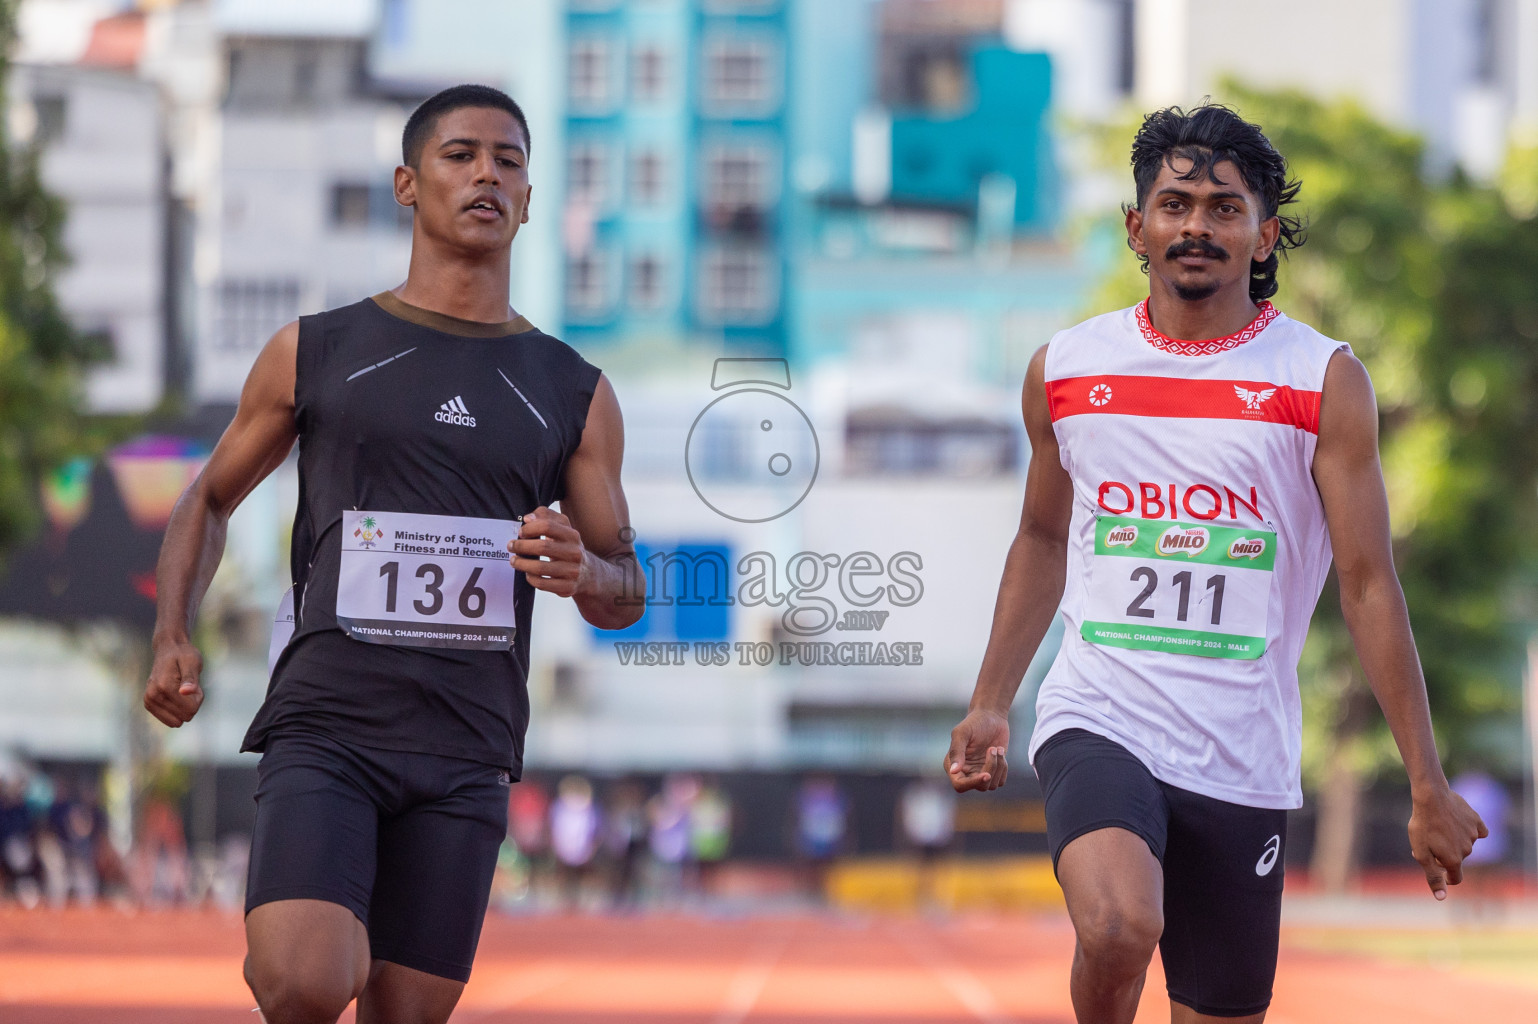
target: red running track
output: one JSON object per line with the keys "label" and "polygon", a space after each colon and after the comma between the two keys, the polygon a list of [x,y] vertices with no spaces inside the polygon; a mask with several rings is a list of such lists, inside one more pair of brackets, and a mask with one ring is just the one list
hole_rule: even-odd
{"label": "red running track", "polygon": [[[490,917],[476,968],[454,1021],[466,1024],[1072,1024],[1065,982],[1073,940],[1065,917],[845,918],[826,914],[784,917]],[[254,1024],[240,971],[243,936],[238,918],[198,910],[125,913],[109,909],[28,912],[0,907],[0,1023],[24,1024]],[[1391,1021],[1402,1024],[1538,1020],[1538,988],[1348,956],[1312,954],[1287,947],[1285,943],[1270,1024]],[[1169,1020],[1156,958],[1138,1024]]]}

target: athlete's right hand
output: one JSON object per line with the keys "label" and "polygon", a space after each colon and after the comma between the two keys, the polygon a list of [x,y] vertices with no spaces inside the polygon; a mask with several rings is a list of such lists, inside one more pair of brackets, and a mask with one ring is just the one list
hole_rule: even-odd
{"label": "athlete's right hand", "polygon": [[1463,798],[1444,783],[1413,794],[1412,813],[1408,827],[1412,856],[1421,864],[1433,895],[1438,900],[1446,899],[1446,885],[1462,883],[1462,862],[1471,852],[1476,841],[1488,837],[1488,829],[1480,817]]}
{"label": "athlete's right hand", "polygon": [[950,747],[945,758],[944,769],[954,789],[958,792],[973,790],[994,790],[1004,785],[1008,774],[1007,755],[1009,744],[1009,725],[1007,716],[994,711],[979,709],[971,711],[952,731]]}
{"label": "athlete's right hand", "polygon": [[203,702],[204,695],[200,685],[201,655],[189,641],[181,640],[155,644],[152,665],[143,702],[147,711],[167,726],[177,728],[193,718]]}

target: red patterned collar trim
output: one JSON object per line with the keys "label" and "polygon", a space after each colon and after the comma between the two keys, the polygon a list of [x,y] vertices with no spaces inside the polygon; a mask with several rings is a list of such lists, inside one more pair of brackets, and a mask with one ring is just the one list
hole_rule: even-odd
{"label": "red patterned collar trim", "polygon": [[1255,319],[1240,331],[1224,338],[1195,341],[1168,338],[1152,327],[1148,312],[1149,299],[1145,299],[1135,307],[1135,316],[1139,330],[1144,340],[1158,349],[1173,354],[1187,356],[1199,356],[1215,354],[1232,349],[1247,342],[1255,337],[1281,314],[1272,303],[1262,299],[1258,304],[1259,312]]}

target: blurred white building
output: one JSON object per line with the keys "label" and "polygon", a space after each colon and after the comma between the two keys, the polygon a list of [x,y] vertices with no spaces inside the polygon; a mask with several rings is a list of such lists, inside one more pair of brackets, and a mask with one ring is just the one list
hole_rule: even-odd
{"label": "blurred white building", "polygon": [[1297,88],[1323,97],[1352,96],[1382,119],[1424,135],[1432,168],[1445,169],[1455,162],[1476,178],[1488,178],[1498,171],[1513,133],[1538,130],[1538,1],[1520,0],[1300,0],[1284,5],[1253,0],[1136,0],[1134,65],[1137,101],[1146,107],[1193,103],[1208,95],[1220,97],[1220,82],[1227,75],[1264,87]]}
{"label": "blurred white building", "polygon": [[174,363],[175,347],[169,315],[169,204],[163,107],[156,87],[136,75],[122,53],[110,45],[111,32],[88,36],[80,61],[69,64],[14,64],[8,85],[8,123],[13,140],[38,146],[43,185],[66,205],[62,242],[69,261],[53,284],[62,309],[78,330],[96,339],[105,360],[88,375],[85,390],[89,411],[106,414],[145,413],[159,404]]}

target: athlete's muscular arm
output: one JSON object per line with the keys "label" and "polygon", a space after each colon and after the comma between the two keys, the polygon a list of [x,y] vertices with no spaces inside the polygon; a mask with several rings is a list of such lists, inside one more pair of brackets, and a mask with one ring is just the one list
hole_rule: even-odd
{"label": "athlete's muscular arm", "polygon": [[293,323],[278,331],[259,355],[244,386],[234,420],[225,431],[203,471],[179,498],[168,524],[157,567],[157,616],[152,642],[153,661],[144,699],[146,709],[168,726],[178,727],[193,717],[204,699],[200,684],[201,657],[189,639],[196,613],[222,557],[229,515],[245,496],[286,457],[298,433],[293,419],[298,325]]}
{"label": "athlete's muscular arm", "polygon": [[574,600],[586,621],[601,628],[621,629],[637,621],[644,610],[645,579],[634,552],[627,504],[620,481],[624,442],[621,410],[608,378],[600,375],[579,446],[567,464],[561,514],[543,506],[526,515],[518,538],[508,543],[512,566],[525,573],[532,586]]}
{"label": "athlete's muscular arm", "polygon": [[1423,675],[1415,647],[1405,601],[1393,564],[1388,506],[1379,458],[1375,396],[1366,370],[1354,356],[1338,351],[1327,368],[1322,398],[1318,441],[1312,471],[1323,502],[1341,590],[1342,610],[1364,673],[1388,721],[1411,781],[1413,805],[1409,828],[1412,855],[1422,865],[1434,896],[1444,900],[1447,884],[1461,882],[1461,864],[1476,840],[1489,834],[1476,813],[1449,788],[1436,751]]}
{"label": "athlete's muscular arm", "polygon": [[1021,523],[1008,553],[998,593],[989,640],[966,718],[953,729],[944,767],[956,791],[997,789],[1007,780],[1008,712],[1018,687],[1060,603],[1065,583],[1067,541],[1073,501],[1072,481],[1061,464],[1044,385],[1046,347],[1033,356],[1027,372],[1022,402],[1031,451]]}

